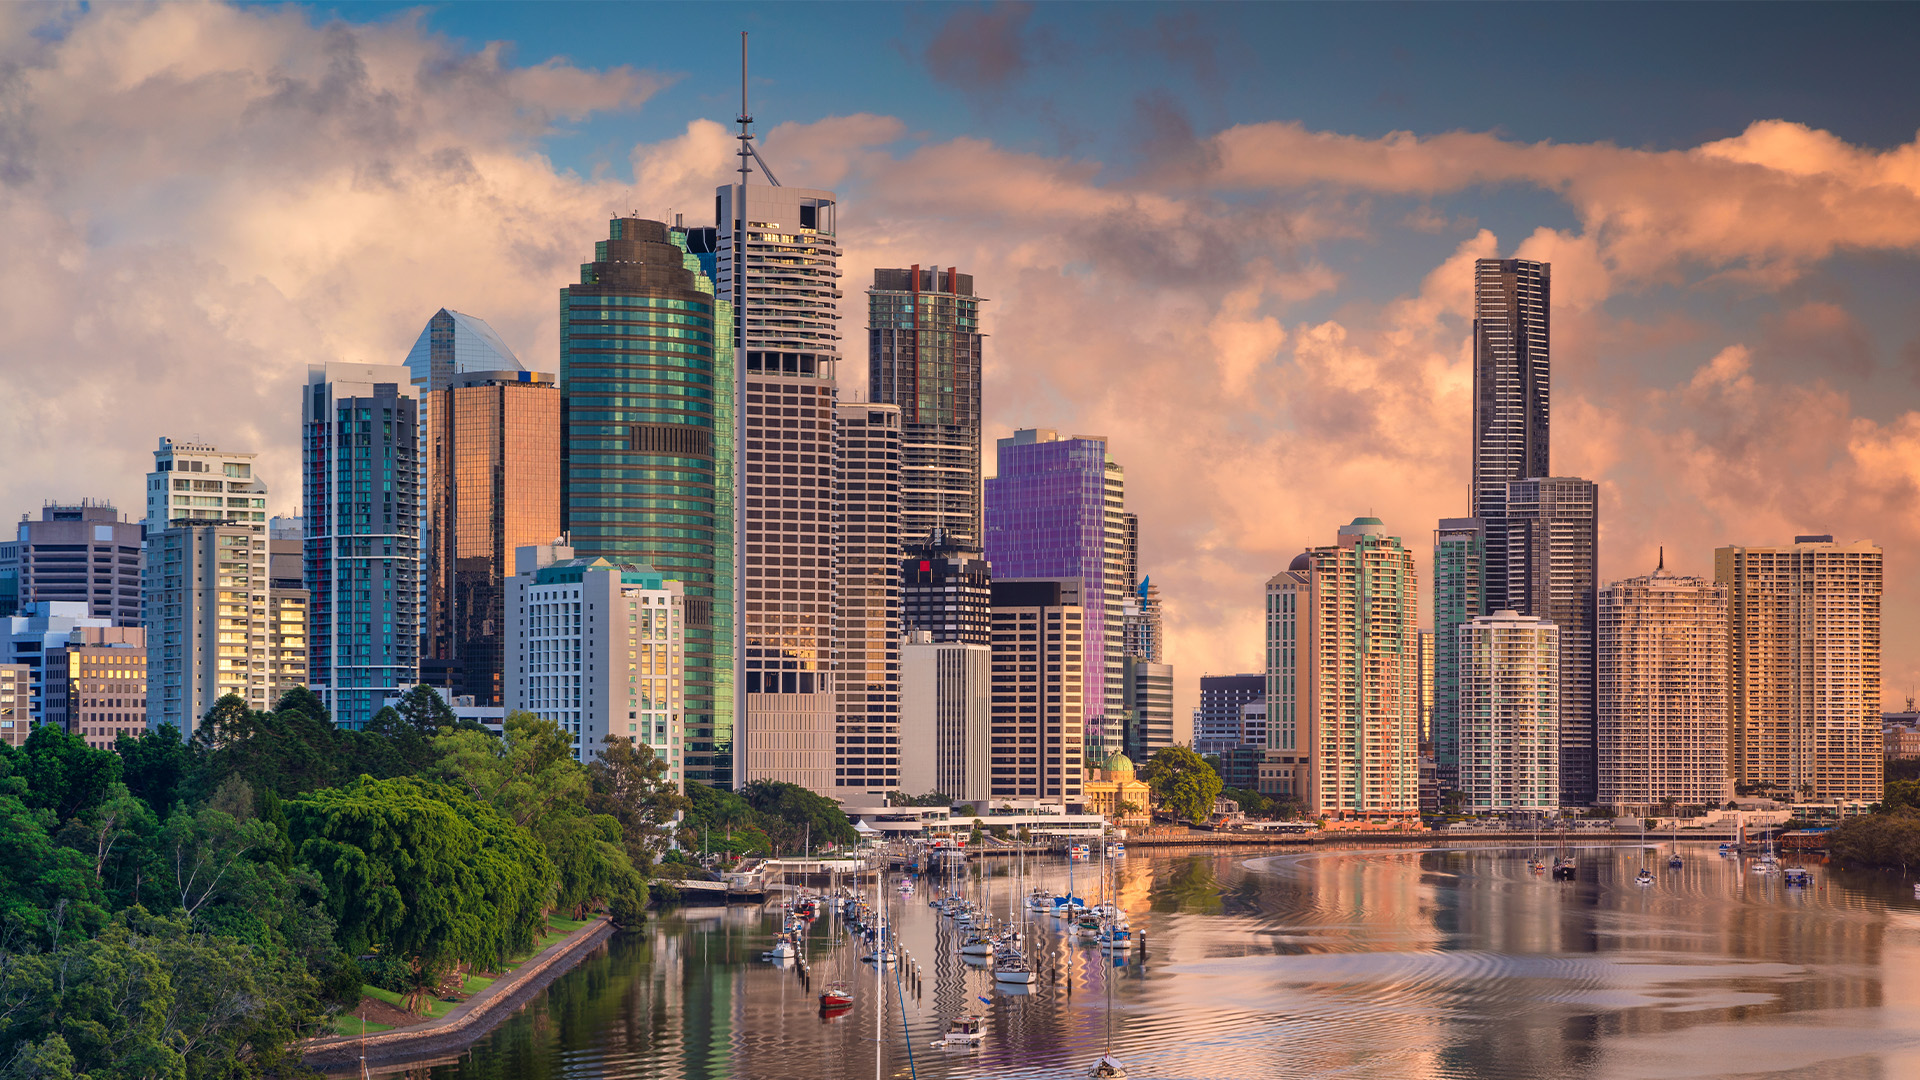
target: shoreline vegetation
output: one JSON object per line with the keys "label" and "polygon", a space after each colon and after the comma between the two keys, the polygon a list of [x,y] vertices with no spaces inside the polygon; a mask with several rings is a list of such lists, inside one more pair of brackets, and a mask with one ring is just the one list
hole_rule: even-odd
{"label": "shoreline vegetation", "polygon": [[691,805],[647,747],[618,742],[589,764],[574,761],[567,732],[526,712],[508,716],[503,736],[457,719],[436,692],[423,685],[360,731],[336,729],[317,695],[298,687],[265,712],[230,696],[214,704],[190,740],[169,725],[97,750],[49,725],[37,726],[21,747],[0,747],[0,1078],[7,1080],[306,1077],[300,1046],[307,1040],[359,1029],[351,1014],[364,1009],[375,1023],[444,1014],[559,938],[604,912],[619,926],[646,919],[647,879],[673,839],[676,819]]}

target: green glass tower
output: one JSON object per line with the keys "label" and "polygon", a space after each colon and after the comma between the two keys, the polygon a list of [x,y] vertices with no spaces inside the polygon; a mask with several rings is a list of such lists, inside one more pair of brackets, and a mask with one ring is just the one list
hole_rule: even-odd
{"label": "green glass tower", "polygon": [[685,587],[684,759],[687,779],[729,785],[732,778],[732,387],[731,306],[714,295],[713,285],[681,234],[659,222],[636,218],[612,219],[607,240],[596,242],[594,260],[581,266],[581,282],[561,289],[562,514],[576,556],[646,563]]}

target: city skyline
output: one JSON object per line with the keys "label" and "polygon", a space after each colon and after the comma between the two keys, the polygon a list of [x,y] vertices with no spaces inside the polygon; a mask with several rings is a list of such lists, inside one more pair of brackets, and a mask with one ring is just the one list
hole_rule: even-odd
{"label": "city skyline", "polygon": [[[1201,674],[1255,670],[1261,631],[1248,597],[1331,523],[1372,511],[1414,540],[1430,521],[1461,514],[1470,465],[1459,435],[1470,376],[1471,263],[1481,257],[1532,258],[1555,263],[1555,474],[1596,480],[1606,509],[1600,583],[1643,572],[1662,543],[1676,572],[1708,575],[1713,549],[1823,533],[1889,550],[1884,699],[1896,703],[1920,672],[1915,575],[1901,564],[1920,532],[1910,498],[1920,395],[1908,375],[1920,330],[1902,309],[1920,236],[1920,197],[1896,169],[1914,120],[1885,102],[1869,108],[1861,80],[1803,100],[1761,94],[1719,116],[1696,104],[1664,128],[1592,108],[1557,129],[1532,105],[1504,112],[1477,90],[1451,105],[1337,107],[1268,91],[1227,112],[1204,102],[1205,64],[1124,112],[1158,143],[1128,146],[1099,131],[1082,141],[1003,119],[1009,104],[1058,89],[1031,44],[1059,26],[1045,10],[982,27],[976,9],[937,9],[897,32],[916,80],[901,97],[863,97],[843,81],[805,90],[781,44],[799,28],[755,12],[756,99],[770,159],[786,181],[838,190],[843,281],[863,285],[876,267],[962,266],[984,294],[986,440],[1030,425],[1102,433],[1129,468],[1129,507],[1150,521],[1142,558],[1167,597],[1166,628],[1184,714]],[[486,319],[529,368],[559,370],[554,297],[613,212],[707,223],[704,207],[729,170],[732,68],[590,69],[539,51],[566,27],[483,29],[503,15],[446,13],[424,23],[353,15],[332,44],[304,10],[93,10],[36,39],[31,8],[3,15],[33,77],[8,94],[66,106],[36,111],[30,134],[49,147],[17,181],[15,335],[0,354],[9,371],[65,355],[93,379],[20,386],[11,413],[16,465],[0,484],[9,513],[103,495],[131,514],[155,437],[205,438],[255,452],[278,514],[299,499],[297,427],[284,408],[309,362],[400,364],[425,315],[445,306]],[[324,59],[349,46],[370,62],[332,98],[313,96],[307,145],[293,147],[222,110],[261,99],[274,75],[319,88]],[[68,116],[91,115],[109,133],[134,122],[133,88],[171,107],[148,157],[104,168]],[[341,119],[389,89],[408,105],[408,142],[383,142]],[[459,91],[412,75],[449,58],[488,92],[458,124],[445,112]],[[1187,38],[1229,56],[1227,15],[1199,14]],[[226,48],[180,56],[162,31],[188,25]],[[77,282],[112,265],[129,275],[112,297],[89,297]],[[526,32],[518,60],[481,57],[478,40]],[[224,72],[248,88],[221,106],[194,89]],[[310,173],[264,202],[260,167]],[[1713,225],[1715,198],[1745,206],[1738,230]],[[861,289],[847,288],[842,327],[860,329]],[[234,176],[211,178],[195,160],[234,159]],[[157,324],[123,317],[140,303],[168,313]],[[1784,35],[1782,13],[1755,32]],[[1059,66],[1090,65],[1089,45]]]}

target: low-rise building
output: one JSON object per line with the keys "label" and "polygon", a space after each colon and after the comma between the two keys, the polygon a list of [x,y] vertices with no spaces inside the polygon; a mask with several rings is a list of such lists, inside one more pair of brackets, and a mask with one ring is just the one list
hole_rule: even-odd
{"label": "low-rise building", "polygon": [[136,738],[147,730],[147,661],[145,629],[138,627],[86,627],[73,630],[64,644],[48,650],[45,662],[45,722],[85,739],[89,747],[112,750],[121,734]]}
{"label": "low-rise building", "polygon": [[1086,812],[1101,815],[1115,825],[1126,827],[1150,824],[1152,803],[1150,785],[1137,779],[1133,762],[1125,754],[1114,754],[1100,765],[1089,768],[1083,786]]}
{"label": "low-rise building", "polygon": [[20,746],[25,743],[31,731],[32,724],[30,708],[32,679],[31,670],[24,664],[0,663],[0,743],[10,746]]}

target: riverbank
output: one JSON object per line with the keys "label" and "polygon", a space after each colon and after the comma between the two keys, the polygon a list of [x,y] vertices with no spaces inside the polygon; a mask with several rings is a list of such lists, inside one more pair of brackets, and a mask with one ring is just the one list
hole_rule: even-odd
{"label": "riverbank", "polygon": [[470,998],[423,1022],[380,1030],[378,1025],[370,1025],[366,1034],[352,1033],[312,1039],[302,1047],[305,1065],[323,1071],[343,1072],[358,1069],[362,1057],[370,1065],[387,1065],[446,1055],[463,1049],[513,1013],[532,996],[590,954],[614,932],[610,919],[601,916],[572,931],[476,990]]}

